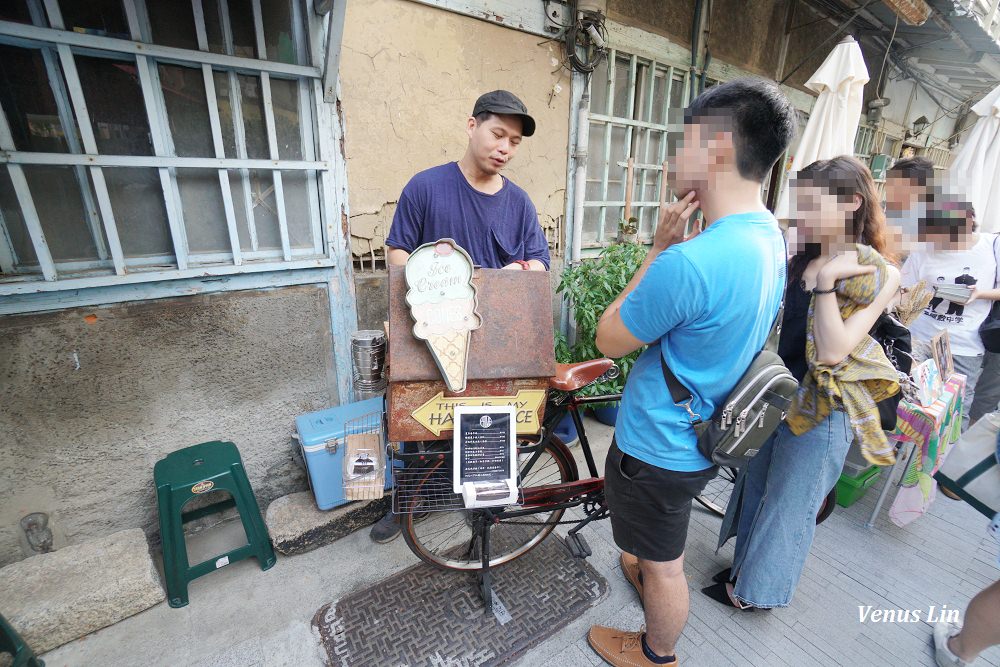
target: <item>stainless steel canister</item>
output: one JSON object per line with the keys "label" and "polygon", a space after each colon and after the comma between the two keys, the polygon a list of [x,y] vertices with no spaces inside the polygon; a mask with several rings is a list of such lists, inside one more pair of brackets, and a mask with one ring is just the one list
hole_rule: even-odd
{"label": "stainless steel canister", "polygon": [[362,330],[354,333],[351,338],[351,349],[353,373],[353,383],[356,400],[362,400],[373,397],[383,393],[387,385],[385,374],[385,363],[387,339],[385,333],[380,330]]}

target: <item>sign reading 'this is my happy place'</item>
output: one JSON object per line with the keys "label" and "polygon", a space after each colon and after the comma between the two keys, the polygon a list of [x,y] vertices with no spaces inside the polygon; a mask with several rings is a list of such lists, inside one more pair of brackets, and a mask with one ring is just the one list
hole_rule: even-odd
{"label": "sign reading 'this is my happy place'", "polygon": [[473,263],[470,256],[451,239],[442,239],[437,242],[423,245],[415,249],[408,259],[405,269],[405,276],[408,288],[406,299],[414,323],[413,332],[415,337],[425,341],[450,391],[461,392],[466,389],[466,372],[471,331],[480,327],[482,322],[477,312],[476,290],[472,283]]}

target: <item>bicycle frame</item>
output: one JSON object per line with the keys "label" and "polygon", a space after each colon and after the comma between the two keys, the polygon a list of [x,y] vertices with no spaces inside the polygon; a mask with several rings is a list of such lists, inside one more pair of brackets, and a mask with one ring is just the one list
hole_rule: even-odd
{"label": "bicycle frame", "polygon": [[550,439],[555,428],[563,419],[567,412],[571,415],[580,440],[580,444],[591,479],[577,480],[561,484],[538,487],[529,487],[521,491],[521,509],[495,513],[498,518],[510,518],[559,509],[566,509],[577,506],[586,500],[586,496],[603,488],[603,478],[599,474],[580,411],[580,407],[592,404],[620,401],[622,394],[580,397],[572,394],[562,394],[549,398],[542,431],[542,437],[538,443],[521,451],[536,449],[535,454],[524,467],[522,474],[530,471],[540,455],[544,445]]}
{"label": "bicycle frame", "polygon": [[[619,401],[621,394],[581,397],[568,393],[555,394],[551,389],[546,406],[546,413],[539,441],[531,446],[520,448],[521,452],[535,450],[532,457],[521,471],[522,476],[529,472],[541,454],[545,444],[550,440],[555,428],[569,411],[579,437],[590,478],[559,484],[522,489],[519,500],[521,505],[518,509],[508,510],[483,509],[479,525],[479,535],[472,538],[481,542],[481,558],[482,568],[479,573],[479,589],[487,612],[494,607],[490,561],[490,526],[504,520],[575,507],[590,501],[600,501],[600,506],[579,522],[570,532],[568,545],[574,556],[583,557],[590,554],[590,550],[577,532],[592,520],[604,518],[608,514],[603,500],[604,478],[599,475],[579,407],[592,404]],[[576,467],[572,455],[566,450],[574,472]]]}
{"label": "bicycle frame", "polygon": [[[546,411],[538,440],[518,447],[519,454],[532,453],[531,457],[519,470],[522,478],[527,476],[552,438],[555,428],[569,412],[577,430],[589,477],[581,480],[573,454],[564,446],[559,447],[569,466],[572,480],[564,483],[521,488],[518,505],[511,509],[497,508],[482,508],[469,511],[474,517],[472,540],[469,544],[470,553],[479,542],[482,567],[479,573],[479,588],[487,611],[493,608],[491,573],[490,527],[508,519],[573,508],[590,503],[585,509],[586,517],[579,521],[567,522],[576,524],[569,532],[567,544],[574,556],[583,557],[590,555],[589,547],[577,532],[591,521],[606,518],[607,510],[603,495],[604,479],[599,474],[580,411],[582,407],[594,404],[621,401],[621,394],[580,397],[571,392],[563,392],[550,389],[546,403]],[[443,456],[425,451],[404,457]]]}

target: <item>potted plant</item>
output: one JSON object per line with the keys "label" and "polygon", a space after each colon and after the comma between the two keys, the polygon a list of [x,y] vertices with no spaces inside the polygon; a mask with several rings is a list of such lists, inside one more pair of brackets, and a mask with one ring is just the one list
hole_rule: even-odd
{"label": "potted plant", "polygon": [[[576,342],[571,346],[565,344],[557,345],[557,361],[564,363],[578,362],[603,357],[595,343],[598,320],[610,304],[624,289],[641,264],[646,254],[646,247],[636,243],[618,243],[605,248],[596,259],[584,261],[577,265],[567,267],[563,272],[557,291],[568,297],[577,326]],[[622,393],[626,378],[640,351],[636,351],[615,361],[621,372],[619,377],[590,385],[579,391],[580,395],[587,396]],[[618,403],[595,406],[595,416],[605,423],[613,424],[617,413]]]}
{"label": "potted plant", "polygon": [[637,243],[638,237],[638,228],[639,222],[637,217],[632,216],[626,219],[621,219],[618,223],[620,235],[620,240],[625,243]]}

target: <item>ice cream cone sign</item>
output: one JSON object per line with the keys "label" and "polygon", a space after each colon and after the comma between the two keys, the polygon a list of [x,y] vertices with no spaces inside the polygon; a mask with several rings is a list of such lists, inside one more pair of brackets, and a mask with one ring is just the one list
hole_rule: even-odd
{"label": "ice cream cone sign", "polygon": [[405,276],[408,289],[406,299],[414,322],[413,333],[416,338],[425,340],[450,392],[465,392],[468,354],[471,331],[480,328],[482,321],[477,312],[476,289],[472,283],[473,265],[471,257],[451,239],[446,238],[417,247],[408,259],[405,268]]}

